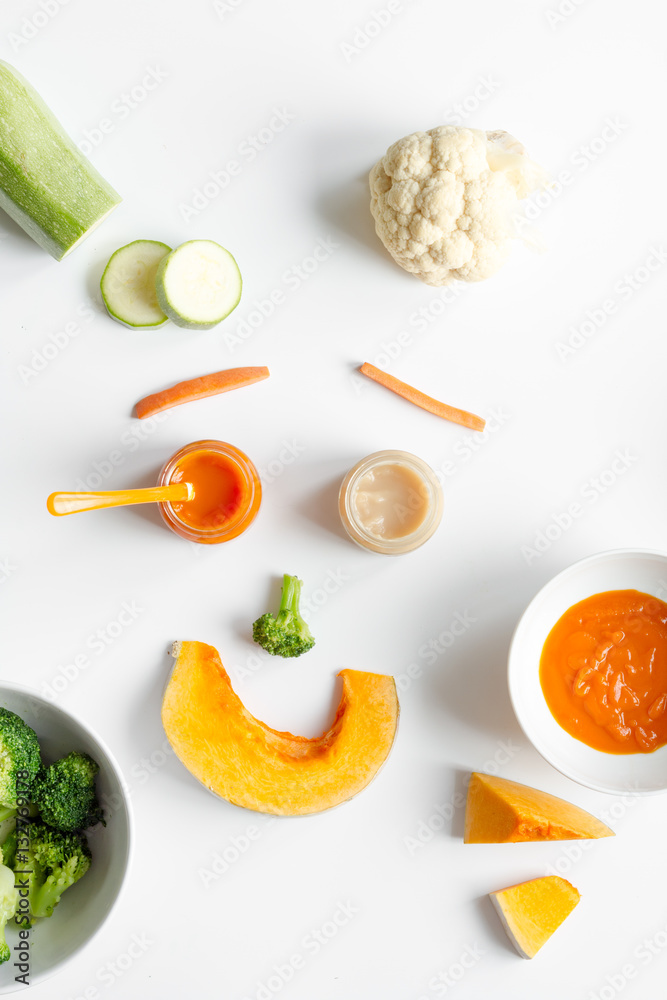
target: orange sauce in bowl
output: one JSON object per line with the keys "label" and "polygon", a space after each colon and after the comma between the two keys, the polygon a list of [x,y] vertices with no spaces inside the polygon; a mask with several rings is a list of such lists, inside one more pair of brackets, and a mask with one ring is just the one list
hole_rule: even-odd
{"label": "orange sauce in bowl", "polygon": [[667,743],[667,604],[655,597],[635,590],[619,590],[598,593],[570,607],[553,627],[545,642],[540,659],[540,681],[547,705],[559,725],[577,739],[595,749],[614,754],[650,753]]}

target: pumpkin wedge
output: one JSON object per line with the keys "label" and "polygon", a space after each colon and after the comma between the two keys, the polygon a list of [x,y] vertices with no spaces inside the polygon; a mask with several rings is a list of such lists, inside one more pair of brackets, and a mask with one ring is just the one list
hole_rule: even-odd
{"label": "pumpkin wedge", "polygon": [[371,781],[389,754],[396,733],[399,706],[393,677],[346,669],[342,670],[343,692],[332,727],[318,738],[310,739],[271,729],[248,712],[234,691],[216,648],[197,641],[175,642],[171,651],[175,662],[162,702],[162,721],[170,744],[186,768],[212,792],[234,804],[260,812],[286,816],[306,815],[323,811],[351,798]]}
{"label": "pumpkin wedge", "polygon": [[482,773],[473,773],[468,788],[465,820],[464,843],[502,843],[600,838],[614,836],[614,832],[590,813],[558,797],[516,782]]}
{"label": "pumpkin wedge", "polygon": [[580,893],[568,881],[558,876],[546,876],[511,886],[489,894],[510,940],[522,958],[532,959],[580,901]]}

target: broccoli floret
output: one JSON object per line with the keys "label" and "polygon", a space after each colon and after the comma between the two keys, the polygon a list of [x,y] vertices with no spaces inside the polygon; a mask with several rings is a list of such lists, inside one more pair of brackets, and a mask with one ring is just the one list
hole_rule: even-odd
{"label": "broccoli floret", "polygon": [[285,657],[298,657],[314,647],[315,641],[307,624],[300,614],[299,606],[302,583],[297,577],[285,573],[280,606],[276,617],[267,612],[253,623],[253,639],[270,654]]}
{"label": "broccoli floret", "polygon": [[0,856],[3,864],[10,869],[14,869],[17,850],[17,833],[15,824],[2,839],[0,846]]}
{"label": "broccoli floret", "polygon": [[29,797],[30,787],[41,765],[40,749],[35,732],[16,714],[4,708],[0,708],[0,805],[9,809],[16,807],[17,798]]}
{"label": "broccoli floret", "polygon": [[27,882],[30,915],[35,918],[51,916],[64,891],[80,879],[90,868],[91,854],[85,835],[81,832],[70,833],[52,829],[46,823],[31,823],[30,834],[30,846],[25,852],[25,861],[20,868],[30,873]]}
{"label": "broccoli floret", "polygon": [[99,765],[86,753],[79,751],[72,751],[63,758],[40,770],[32,785],[32,798],[38,809],[43,821],[56,829],[70,832],[91,826],[103,820],[102,810],[96,796],[95,785],[95,777],[99,770]]}
{"label": "broccoli floret", "polygon": [[0,864],[0,964],[7,962],[11,956],[11,951],[5,937],[5,928],[7,923],[14,915],[18,905],[19,897],[15,882],[14,872],[4,864]]}

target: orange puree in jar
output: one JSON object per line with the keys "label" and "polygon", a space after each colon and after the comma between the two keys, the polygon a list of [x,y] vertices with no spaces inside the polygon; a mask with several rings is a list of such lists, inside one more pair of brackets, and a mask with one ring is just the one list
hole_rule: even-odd
{"label": "orange puree in jar", "polygon": [[199,441],[185,447],[175,454],[164,467],[160,476],[160,484],[187,482],[194,486],[194,497],[186,502],[160,504],[161,514],[168,525],[181,536],[193,541],[208,543],[217,543],[236,537],[248,527],[256,515],[261,499],[261,486],[257,470],[245,454],[227,443],[214,441]]}
{"label": "orange puree in jar", "polygon": [[616,590],[593,595],[569,608],[553,627],[544,645],[540,661],[540,682],[549,709],[560,726],[573,736],[594,749],[617,754],[649,753],[667,743],[667,604],[653,596],[634,590]]}
{"label": "orange puree in jar", "polygon": [[171,478],[171,483],[188,482],[193,484],[194,496],[192,500],[182,503],[173,503],[172,508],[182,521],[195,528],[215,528],[224,526],[234,520],[244,503],[247,487],[237,464],[227,456],[208,451],[198,451],[185,456],[178,462]]}

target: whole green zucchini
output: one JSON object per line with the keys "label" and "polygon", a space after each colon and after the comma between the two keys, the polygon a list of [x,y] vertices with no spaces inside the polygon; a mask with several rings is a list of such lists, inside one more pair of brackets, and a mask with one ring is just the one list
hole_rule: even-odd
{"label": "whole green zucchini", "polygon": [[33,87],[10,64],[0,61],[0,206],[41,246],[58,260],[62,259],[98,225],[121,201],[120,197],[83,155]]}

